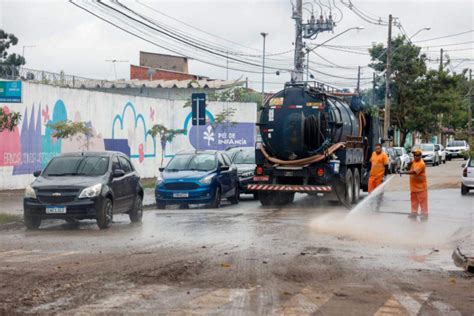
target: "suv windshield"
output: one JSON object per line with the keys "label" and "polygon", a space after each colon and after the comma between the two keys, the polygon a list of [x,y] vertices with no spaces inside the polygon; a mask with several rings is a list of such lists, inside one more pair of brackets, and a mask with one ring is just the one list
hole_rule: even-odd
{"label": "suv windshield", "polygon": [[448,143],[448,147],[461,147],[465,146],[465,142],[463,141],[452,141]]}
{"label": "suv windshield", "polygon": [[78,156],[76,157],[57,157],[53,158],[46,168],[43,173],[44,176],[99,176],[104,174],[107,172],[109,163],[109,157],[89,156]]}
{"label": "suv windshield", "polygon": [[187,170],[210,171],[216,169],[217,165],[217,162],[214,154],[185,154],[183,155],[176,155],[169,163],[166,168],[166,171],[180,171]]}
{"label": "suv windshield", "polygon": [[240,151],[234,156],[233,163],[236,164],[255,164],[255,150],[251,149],[249,150],[244,150]]}
{"label": "suv windshield", "polygon": [[422,151],[434,151],[434,145],[432,144],[421,144],[420,147]]}

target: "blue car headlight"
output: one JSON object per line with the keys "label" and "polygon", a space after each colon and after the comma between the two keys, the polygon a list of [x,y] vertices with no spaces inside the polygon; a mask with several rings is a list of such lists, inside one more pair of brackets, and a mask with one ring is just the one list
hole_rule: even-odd
{"label": "blue car headlight", "polygon": [[199,182],[202,184],[209,185],[212,181],[213,177],[214,179],[215,174],[211,174],[211,175],[206,176],[202,178]]}
{"label": "blue car headlight", "polygon": [[160,174],[157,178],[156,182],[156,186],[158,186],[164,182],[164,180]]}

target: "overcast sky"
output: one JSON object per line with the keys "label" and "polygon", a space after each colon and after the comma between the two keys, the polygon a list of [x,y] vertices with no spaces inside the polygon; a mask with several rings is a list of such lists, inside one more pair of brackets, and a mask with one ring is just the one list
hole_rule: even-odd
{"label": "overcast sky", "polygon": [[[129,79],[129,64],[138,64],[139,51],[170,53],[165,50],[143,41],[112,26],[65,1],[16,1],[0,0],[0,28],[19,37],[19,44],[10,51],[21,53],[24,45],[36,47],[25,47],[26,67],[55,72],[63,70],[68,74],[101,79],[115,79],[112,63],[104,61],[112,59],[129,61],[125,63],[116,63],[117,78]],[[239,46],[197,31],[155,12],[135,1],[122,1],[129,7],[155,20],[191,34],[234,50],[254,54],[261,54],[262,42],[261,32],[267,32],[267,54],[291,50],[294,37],[294,22],[291,18],[291,0],[213,1],[175,1],[142,1],[149,6],[198,28],[243,45]],[[382,1],[352,0],[354,5],[368,14],[387,20],[389,14],[399,18],[407,34],[411,35],[424,27],[431,27],[431,31],[423,31],[413,38],[414,42],[474,29],[474,0],[416,1]],[[337,5],[343,12],[342,20],[337,25],[333,33],[322,33],[314,43],[320,43],[351,27],[364,26],[365,30],[348,32],[328,43],[334,45],[369,45],[374,42],[386,42],[388,28],[366,22],[336,0]],[[474,41],[474,31],[464,35],[418,43],[431,58],[438,59],[440,45],[462,43],[466,44],[444,46],[451,58],[470,58],[470,61],[457,61],[452,63],[458,71],[465,67],[474,67],[474,43],[464,43]],[[316,52],[334,64],[349,67],[345,69],[313,65],[312,68],[325,73],[346,78],[355,78],[357,74],[356,66],[368,66],[369,58],[362,50],[361,54],[331,50],[320,46]],[[226,79],[226,70],[191,60],[189,64],[190,73],[221,79]],[[268,91],[277,91],[290,76],[283,71],[279,76],[269,73],[266,77]],[[261,86],[261,75],[230,70],[229,78],[249,77],[250,86],[259,90]],[[314,72],[316,79],[346,87],[355,87],[355,80],[331,77]],[[287,61],[266,61],[271,65],[292,64],[292,53],[273,57]],[[174,42],[154,34],[148,33],[149,38],[163,46]],[[373,70],[366,67],[362,70],[362,84],[368,85]],[[83,0],[75,0],[79,4],[100,12],[98,8]],[[225,66],[226,61],[203,55],[207,59]],[[312,54],[311,60],[324,65],[328,62]],[[230,67],[242,69],[241,65],[230,63]],[[397,27],[393,29],[394,36],[401,32]],[[314,10],[319,12],[319,6],[313,1]],[[186,53],[196,53],[195,49],[188,49]],[[340,19],[339,11],[333,9]],[[307,4],[306,9],[311,10],[311,6]]]}

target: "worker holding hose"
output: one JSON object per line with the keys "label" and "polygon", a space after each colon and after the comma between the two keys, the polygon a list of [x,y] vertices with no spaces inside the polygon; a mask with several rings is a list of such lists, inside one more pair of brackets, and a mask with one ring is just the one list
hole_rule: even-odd
{"label": "worker holding hose", "polygon": [[370,175],[368,183],[368,189],[369,195],[377,187],[383,182],[384,177],[388,172],[389,157],[382,151],[382,144],[375,144],[375,150],[372,154],[370,161],[371,166],[370,169]]}
{"label": "worker holding hose", "polygon": [[420,219],[425,222],[428,218],[428,197],[427,188],[426,167],[424,161],[420,158],[422,157],[422,153],[420,149],[416,149],[413,153],[414,157],[414,161],[409,166],[409,170],[402,173],[410,175],[410,190],[411,208],[411,212],[408,218],[416,219],[418,214],[418,209],[421,208],[421,212]]}

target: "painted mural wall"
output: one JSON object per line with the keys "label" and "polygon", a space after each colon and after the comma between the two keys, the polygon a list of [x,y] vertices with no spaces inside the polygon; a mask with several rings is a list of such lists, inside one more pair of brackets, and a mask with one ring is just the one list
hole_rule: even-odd
{"label": "painted mural wall", "polygon": [[[47,125],[63,120],[85,121],[92,127],[94,136],[87,140],[91,151],[114,150],[123,152],[131,157],[132,161],[142,177],[153,177],[157,175],[163,153],[166,162],[177,152],[196,148],[205,149],[224,149],[229,146],[254,146],[255,139],[256,103],[209,102],[207,109],[207,125],[198,127],[191,125],[191,107],[184,108],[185,100],[170,100],[131,96],[84,90],[63,88],[23,82],[23,103],[0,104],[7,111],[19,111],[23,116],[21,124],[11,132],[7,131],[0,132],[0,190],[23,188],[34,180],[32,173],[45,167],[51,158],[61,153],[87,150],[85,146],[86,140],[80,137],[63,140],[54,138],[54,132]],[[172,143],[162,144],[159,139],[155,140],[146,132],[155,124],[162,124],[169,128],[186,130],[184,134],[176,136]],[[227,107],[231,107],[237,110],[233,119],[238,124],[220,125],[214,126],[209,123],[214,121],[214,116]]]}

